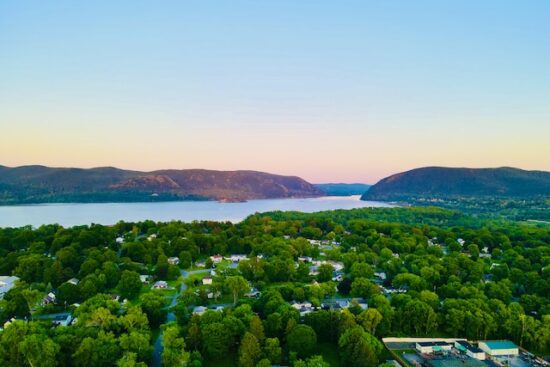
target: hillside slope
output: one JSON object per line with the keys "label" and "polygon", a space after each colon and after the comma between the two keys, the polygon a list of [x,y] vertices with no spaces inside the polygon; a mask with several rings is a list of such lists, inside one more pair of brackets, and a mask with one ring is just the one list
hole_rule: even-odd
{"label": "hillside slope", "polygon": [[362,196],[362,200],[376,200],[399,201],[422,197],[427,198],[448,198],[464,196],[473,197],[537,197],[550,195],[550,172],[538,171],[527,171],[509,167],[480,169],[462,168],[425,167],[393,175],[383,179],[373,186]]}
{"label": "hillside slope", "polygon": [[0,204],[60,202],[113,202],[187,200],[203,200],[242,201],[252,199],[306,197],[323,196],[323,192],[299,177],[277,175],[253,171],[218,171],[194,169],[190,170],[163,170],[148,172],[133,171],[107,167],[87,169],[73,168],[52,168],[41,166],[27,166],[11,168],[0,165]]}

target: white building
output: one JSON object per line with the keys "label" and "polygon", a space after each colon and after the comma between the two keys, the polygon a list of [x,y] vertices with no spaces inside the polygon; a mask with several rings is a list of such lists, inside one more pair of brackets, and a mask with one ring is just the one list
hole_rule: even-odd
{"label": "white building", "polygon": [[167,260],[170,265],[178,265],[180,261],[178,257],[169,257]]}
{"label": "white building", "polygon": [[155,289],[167,289],[168,287],[168,285],[166,281],[157,281],[153,286],[152,288]]}
{"label": "white building", "polygon": [[519,355],[519,349],[517,345],[510,341],[506,340],[501,340],[497,341],[485,341],[479,342],[479,348],[491,356],[504,356]]}
{"label": "white building", "polygon": [[214,264],[218,264],[222,262],[223,258],[223,256],[219,255],[212,255],[214,256],[210,256],[210,258]]}
{"label": "white building", "polygon": [[140,281],[143,283],[148,283],[150,281],[151,277],[150,275],[140,275],[139,278],[140,276]]}
{"label": "white building", "polygon": [[67,283],[77,286],[79,284],[79,280],[76,278],[72,278],[68,280]]}
{"label": "white building", "polygon": [[237,254],[233,254],[227,259],[235,263],[237,263],[243,260],[247,260],[249,258],[245,255]]}
{"label": "white building", "polygon": [[455,348],[460,351],[464,352],[468,356],[475,359],[480,360],[485,360],[486,358],[486,353],[482,350],[479,348],[474,346],[468,342],[464,340],[457,340],[454,344]]}
{"label": "white building", "polygon": [[428,342],[416,342],[416,349],[419,353],[426,354],[431,354],[435,352],[443,352],[443,351],[447,352],[451,350],[452,348],[452,344],[442,341],[432,341]]}
{"label": "white building", "polygon": [[214,280],[210,277],[204,277],[202,280],[202,284],[205,285],[211,285],[213,281]]}

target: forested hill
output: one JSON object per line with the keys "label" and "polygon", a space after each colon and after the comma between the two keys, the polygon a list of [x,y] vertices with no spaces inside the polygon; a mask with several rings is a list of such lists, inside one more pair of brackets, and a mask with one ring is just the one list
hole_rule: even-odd
{"label": "forested hill", "polygon": [[122,202],[145,201],[189,200],[243,201],[253,199],[303,197],[313,197],[325,195],[324,193],[311,184],[298,177],[277,175],[253,171],[219,171],[195,169],[185,170],[162,170],[147,172],[125,170],[109,167],[87,169],[73,168],[52,168],[41,166],[26,166],[11,168],[0,165],[0,204],[59,202]]}
{"label": "forested hill", "polygon": [[433,199],[465,196],[524,198],[528,198],[550,196],[550,172],[538,171],[527,171],[509,167],[480,169],[462,168],[425,167],[393,175],[382,180],[373,186],[363,195],[362,200],[382,200],[399,201],[423,197]]}

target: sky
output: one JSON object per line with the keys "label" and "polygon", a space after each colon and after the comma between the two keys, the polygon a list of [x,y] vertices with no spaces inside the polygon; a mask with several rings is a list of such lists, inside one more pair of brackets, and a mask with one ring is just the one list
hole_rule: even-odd
{"label": "sky", "polygon": [[550,2],[544,0],[430,1],[418,0],[350,1],[297,0],[155,1],[31,1],[7,0],[0,2],[0,165],[14,166],[33,164],[81,167],[113,166],[147,171],[166,168],[249,169],[302,177],[312,182],[374,182],[390,174],[423,166],[487,167],[512,166],[528,169],[550,170]]}

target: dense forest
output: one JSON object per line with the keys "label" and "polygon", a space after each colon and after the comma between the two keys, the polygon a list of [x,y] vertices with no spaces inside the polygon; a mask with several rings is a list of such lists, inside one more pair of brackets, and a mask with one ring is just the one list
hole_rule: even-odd
{"label": "dense forest", "polygon": [[[241,366],[291,365],[301,367],[343,366],[378,366],[388,355],[380,339],[387,336],[449,336],[474,340],[505,338],[541,355],[550,354],[550,225],[478,218],[448,210],[433,208],[374,208],[313,213],[279,212],[256,214],[237,224],[219,222],[119,223],[112,226],[95,225],[66,228],[57,225],[0,229],[0,275],[15,275],[19,280],[0,300],[0,366],[8,366]],[[52,315],[72,315],[69,326],[58,325]]]}

